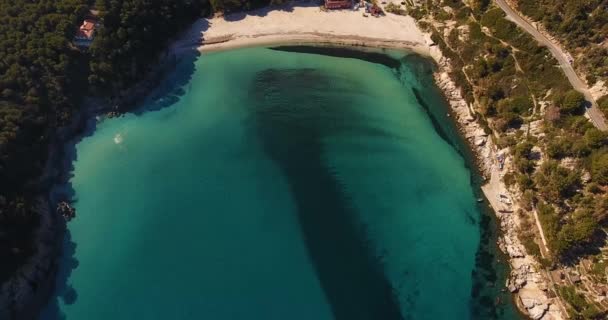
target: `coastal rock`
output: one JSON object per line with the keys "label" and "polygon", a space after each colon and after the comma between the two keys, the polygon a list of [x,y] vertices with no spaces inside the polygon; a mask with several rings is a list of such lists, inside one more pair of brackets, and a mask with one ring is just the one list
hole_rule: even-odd
{"label": "coastal rock", "polygon": [[[500,227],[503,232],[498,241],[499,248],[509,256],[509,260],[512,267],[510,276],[506,281],[505,286],[511,293],[516,293],[521,302],[517,305],[520,311],[534,319],[553,320],[560,320],[565,319],[561,309],[552,304],[547,291],[547,281],[533,266],[536,262],[533,256],[528,255],[518,236],[520,225],[519,217],[515,214],[499,211],[501,207],[496,207],[494,212],[500,220]],[[458,121],[460,130],[475,152],[480,169],[486,177],[491,177],[494,181],[497,168],[497,155],[510,155],[508,149],[499,150],[472,114],[469,107],[462,97],[459,86],[448,76],[452,69],[450,60],[444,57],[437,46],[433,46],[430,51],[438,66],[438,72],[434,73],[435,82],[443,92]],[[498,186],[491,187],[499,189],[501,194],[505,194],[512,202],[507,208],[512,212],[518,209],[517,200],[521,195],[507,188],[502,181],[498,181]],[[508,156],[504,158],[502,171],[497,174],[499,178],[510,169],[512,161]],[[542,121],[534,121],[530,126],[530,130],[539,135],[542,134]],[[505,203],[499,204],[504,210]],[[426,36],[430,39],[430,34]]]}
{"label": "coastal rock", "polygon": [[530,298],[522,298],[521,301],[523,305],[526,309],[530,309],[535,307],[537,302],[536,299]]}
{"label": "coastal rock", "polygon": [[547,304],[538,304],[528,310],[528,312],[531,318],[537,320],[542,318],[545,314],[549,307]]}
{"label": "coastal rock", "polygon": [[513,258],[519,258],[524,257],[524,255],[522,251],[517,246],[513,245],[506,245],[506,250],[508,255]]}
{"label": "coastal rock", "polygon": [[487,137],[488,135],[483,128],[479,128],[475,131],[475,135],[483,137]]}
{"label": "coastal rock", "polygon": [[475,140],[475,145],[479,146],[483,146],[486,142],[487,139],[484,137],[477,137]]}
{"label": "coastal rock", "polygon": [[[505,252],[512,258],[521,258],[525,257],[525,251],[516,236],[510,233],[508,233],[503,236],[504,248],[503,252]],[[504,229],[511,229],[516,227],[513,219],[501,219],[501,227]],[[504,215],[510,217],[512,215]]]}

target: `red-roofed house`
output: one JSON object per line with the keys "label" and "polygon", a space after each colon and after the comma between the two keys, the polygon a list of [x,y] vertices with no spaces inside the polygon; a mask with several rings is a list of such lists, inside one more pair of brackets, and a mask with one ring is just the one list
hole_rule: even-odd
{"label": "red-roofed house", "polygon": [[85,19],[77,32],[75,36],[75,41],[77,45],[82,46],[89,46],[93,40],[97,23],[94,19]]}

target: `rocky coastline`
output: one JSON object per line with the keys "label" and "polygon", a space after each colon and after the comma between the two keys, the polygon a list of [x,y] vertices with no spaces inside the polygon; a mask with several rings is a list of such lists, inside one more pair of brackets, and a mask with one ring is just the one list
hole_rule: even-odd
{"label": "rocky coastline", "polygon": [[[487,133],[477,118],[471,106],[467,104],[461,94],[460,89],[448,74],[452,69],[449,59],[444,56],[438,46],[434,45],[429,33],[425,35],[425,39],[429,48],[430,55],[436,63],[438,68],[434,74],[435,82],[443,92],[461,132],[468,142],[476,157],[478,168],[486,180],[482,190],[493,209],[500,223],[501,234],[498,241],[499,249],[508,256],[511,270],[505,286],[514,296],[515,304],[522,313],[532,319],[554,320],[568,319],[560,300],[550,292],[551,284],[550,280],[544,272],[536,258],[528,253],[519,238],[520,219],[517,214],[518,210],[525,210],[517,205],[517,201],[521,196],[518,190],[507,188],[502,179],[502,175],[509,170],[512,160],[507,149],[500,150],[493,141],[493,133]],[[502,159],[503,163],[499,164],[498,157]]]}

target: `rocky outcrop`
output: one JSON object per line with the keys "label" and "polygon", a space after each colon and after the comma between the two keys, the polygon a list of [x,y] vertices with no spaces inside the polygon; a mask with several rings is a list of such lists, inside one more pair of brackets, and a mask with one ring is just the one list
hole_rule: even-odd
{"label": "rocky outcrop", "polygon": [[[437,46],[430,46],[430,53],[433,58],[439,67],[437,72],[434,74],[435,82],[444,93],[448,103],[454,113],[460,129],[475,151],[479,167],[484,174],[488,175],[492,164],[491,153],[491,143],[489,136],[479,122],[476,121],[476,117],[469,106],[464,99],[459,88],[449,76],[451,69],[449,59],[445,58]],[[425,38],[429,44],[433,44],[429,36]]]}

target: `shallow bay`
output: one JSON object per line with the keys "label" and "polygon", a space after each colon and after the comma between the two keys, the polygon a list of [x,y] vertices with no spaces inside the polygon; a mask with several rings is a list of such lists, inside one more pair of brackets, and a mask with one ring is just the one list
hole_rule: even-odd
{"label": "shallow bay", "polygon": [[[74,190],[78,217],[70,225],[65,247],[75,247],[73,257],[66,256],[64,263],[72,265],[66,284],[59,282],[57,296],[42,316],[47,320],[62,315],[67,319],[360,319],[466,319],[474,317],[474,273],[480,241],[480,209],[475,202],[474,189],[463,154],[445,135],[455,135],[430,119],[428,107],[438,109],[438,91],[419,79],[421,59],[402,58],[397,67],[350,58],[255,48],[204,55],[194,63],[196,69],[188,83],[179,89],[179,99],[153,95],[141,108],[154,110],[101,121],[95,132],[78,143],[71,186]],[[416,94],[427,97],[432,105],[422,105]]]}

